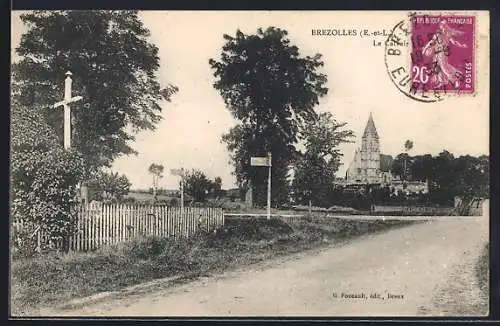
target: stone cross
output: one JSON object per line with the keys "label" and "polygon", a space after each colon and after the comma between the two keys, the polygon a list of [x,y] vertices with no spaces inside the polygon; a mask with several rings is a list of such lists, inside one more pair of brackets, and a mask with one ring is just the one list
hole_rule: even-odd
{"label": "stone cross", "polygon": [[83,99],[79,96],[71,97],[72,89],[72,81],[71,76],[72,74],[69,70],[65,75],[67,76],[65,80],[65,85],[64,100],[59,102],[55,103],[53,107],[55,108],[63,106],[64,110],[64,148],[68,150],[71,146],[71,111],[70,104],[78,101]]}

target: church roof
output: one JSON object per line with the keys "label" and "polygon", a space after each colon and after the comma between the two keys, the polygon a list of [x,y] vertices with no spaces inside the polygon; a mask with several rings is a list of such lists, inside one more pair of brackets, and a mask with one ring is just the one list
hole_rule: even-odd
{"label": "church roof", "polygon": [[378,135],[371,112],[370,113],[369,118],[363,134],[363,137],[365,137],[370,134],[375,136],[378,137]]}
{"label": "church roof", "polygon": [[392,156],[383,154],[380,154],[380,170],[383,172],[390,172],[391,167],[393,162],[393,160]]}

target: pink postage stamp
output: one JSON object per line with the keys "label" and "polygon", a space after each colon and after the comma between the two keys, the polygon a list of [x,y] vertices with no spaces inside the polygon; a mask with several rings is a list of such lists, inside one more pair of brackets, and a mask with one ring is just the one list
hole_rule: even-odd
{"label": "pink postage stamp", "polygon": [[460,93],[473,94],[476,88],[475,56],[475,17],[463,15],[449,15],[414,15],[411,20],[411,66],[412,88],[417,91],[428,91],[450,93]]}

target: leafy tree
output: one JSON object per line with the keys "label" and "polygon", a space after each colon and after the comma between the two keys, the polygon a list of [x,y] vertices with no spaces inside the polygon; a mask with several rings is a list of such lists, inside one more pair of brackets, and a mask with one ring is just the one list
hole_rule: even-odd
{"label": "leafy tree", "polygon": [[203,172],[199,170],[194,169],[191,171],[186,173],[184,179],[185,185],[185,189],[186,193],[193,197],[196,202],[204,202],[208,194],[213,190],[214,184]]}
{"label": "leafy tree", "polygon": [[407,153],[401,153],[396,156],[391,165],[391,173],[395,176],[399,177],[402,181],[406,179],[411,180],[411,174],[413,161],[412,160]]}
{"label": "leafy tree", "polygon": [[409,152],[412,148],[413,150],[413,141],[409,140],[406,140],[405,144],[404,145],[406,152]]}
{"label": "leafy tree", "polygon": [[445,150],[433,157],[429,154],[419,156],[411,157],[405,153],[397,156],[392,167],[392,173],[396,175],[402,175],[404,161],[408,160],[408,180],[417,181],[428,181],[430,198],[433,202],[445,204],[452,204],[455,196],[460,196],[465,199],[469,199],[476,196],[483,197],[489,197],[489,157],[484,155],[479,157],[475,157],[468,155],[462,156],[455,158],[452,153]]}
{"label": "leafy tree", "polygon": [[412,158],[412,163],[410,168],[411,180],[416,181],[426,181],[430,179],[433,174],[432,170],[433,168],[433,158],[431,154],[422,155],[416,156]]}
{"label": "leafy tree", "polygon": [[131,183],[125,175],[120,175],[116,172],[109,172],[100,171],[89,183],[89,189],[93,194],[90,199],[103,200],[121,200],[130,192]]}
{"label": "leafy tree", "polygon": [[431,190],[435,200],[442,202],[452,202],[453,198],[456,194],[451,190],[454,188],[454,184],[457,180],[457,171],[454,170],[454,162],[455,158],[453,154],[445,150],[437,156],[433,158],[433,167],[431,177],[432,181],[431,184]]}
{"label": "leafy tree", "polygon": [[153,179],[153,197],[156,201],[156,192],[158,187],[159,181],[159,179],[163,178],[164,165],[153,163],[149,166],[148,171],[151,175],[152,173]]}
{"label": "leafy tree", "polygon": [[73,94],[83,96],[83,101],[72,104],[73,127],[72,146],[83,154],[88,177],[103,166],[109,167],[114,159],[120,155],[136,153],[129,145],[137,131],[154,129],[161,118],[161,100],[167,100],[178,90],[172,85],[162,88],[155,75],[159,67],[158,47],[148,42],[149,32],[138,18],[137,11],[69,10],[61,11],[34,11],[21,15],[21,19],[28,29],[22,36],[20,44],[16,51],[21,57],[20,61],[12,65],[13,77],[13,93],[20,104],[38,110],[40,115],[44,116],[62,140],[63,129],[62,118],[63,110],[51,108],[54,103],[62,100],[65,74],[69,69],[73,74]]}
{"label": "leafy tree", "polygon": [[353,141],[354,133],[350,130],[342,130],[346,125],[335,120],[330,112],[325,112],[318,115],[318,119],[309,122],[308,125],[301,134],[305,144],[305,152],[299,154],[295,164],[295,176],[292,185],[293,191],[298,197],[299,202],[306,202],[312,199],[313,205],[327,206],[333,193],[333,189],[335,178],[335,174],[340,167],[342,154],[339,148],[340,144]]}
{"label": "leafy tree", "polygon": [[409,155],[409,151],[413,149],[413,141],[407,139],[404,144],[404,153],[397,155],[392,165],[391,170],[392,174],[398,176],[401,180],[406,181],[413,179],[410,174],[411,169],[411,165],[414,163],[412,159]]}
{"label": "leafy tree", "polygon": [[77,191],[76,186],[83,173],[83,161],[79,153],[73,150],[65,151],[58,143],[57,137],[44,118],[38,112],[13,101],[11,115],[11,215],[14,223],[23,222],[23,228],[19,230],[14,229],[15,246],[22,249],[25,254],[33,253],[37,245],[34,237],[38,231],[45,235],[47,240],[63,241],[63,249],[68,249],[67,236],[74,231],[73,219],[77,213],[75,208]]}
{"label": "leafy tree", "polygon": [[[405,152],[407,155],[408,158],[408,153],[412,148],[413,150],[413,142],[409,140],[406,140],[405,145],[404,143]],[[405,158],[404,165],[403,176],[403,180],[405,181],[407,180],[408,170],[408,166],[407,168],[408,162],[407,158],[406,160]]]}
{"label": "leafy tree", "polygon": [[489,197],[489,159],[487,156],[475,157],[468,155],[457,157],[453,162],[453,171],[454,177],[447,180],[449,184],[443,184],[442,187],[444,186],[452,196],[458,195],[467,200],[473,197]]}
{"label": "leafy tree", "polygon": [[318,115],[317,119],[313,120],[307,122],[307,125],[301,133],[301,139],[303,139],[305,144],[306,152],[310,155],[318,156],[330,165],[332,170],[336,172],[341,164],[341,158],[343,155],[339,148],[340,144],[353,142],[354,134],[352,130],[346,130],[344,129],[347,124],[348,123],[336,121],[331,112],[323,112]]}
{"label": "leafy tree", "polygon": [[219,177],[215,177],[214,180],[213,185],[213,189],[215,196],[220,196],[222,193],[222,179]]}
{"label": "leafy tree", "polygon": [[295,164],[295,175],[292,183],[292,187],[296,200],[300,203],[306,204],[311,200],[312,204],[316,206],[326,206],[333,191],[335,176],[334,172],[331,166],[318,156],[311,155],[306,153],[297,160]]}
{"label": "leafy tree", "polygon": [[251,181],[255,191],[255,201],[263,205],[266,201],[267,172],[265,168],[250,167],[250,156],[265,156],[270,151],[273,156],[272,181],[273,199],[274,203],[282,203],[286,198],[288,191],[287,177],[289,164],[294,157],[298,133],[308,120],[315,119],[316,115],[314,108],[320,97],[327,94],[326,75],[316,72],[323,64],[320,55],[301,57],[297,47],[290,44],[286,31],[279,28],[270,27],[265,30],[259,28],[256,34],[246,35],[237,29],[235,37],[224,35],[224,43],[220,62],[210,58],[209,63],[214,72],[216,79],[214,86],[220,93],[233,116],[240,122],[221,138],[231,153],[231,157],[237,182],[240,189],[244,189],[247,182]]}
{"label": "leafy tree", "polygon": [[490,159],[488,155],[482,155],[476,158],[473,166],[473,170],[476,175],[477,176],[471,175],[468,177],[474,182],[474,186],[473,190],[477,196],[485,198],[490,198]]}

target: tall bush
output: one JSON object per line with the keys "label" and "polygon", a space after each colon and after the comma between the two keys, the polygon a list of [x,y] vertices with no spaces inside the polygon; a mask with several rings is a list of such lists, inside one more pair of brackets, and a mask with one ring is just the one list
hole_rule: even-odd
{"label": "tall bush", "polygon": [[122,201],[129,192],[130,191],[131,183],[125,175],[120,175],[116,172],[98,171],[88,183],[89,190],[90,194],[90,201],[94,200],[103,201],[111,201],[115,200]]}
{"label": "tall bush", "polygon": [[83,174],[83,161],[81,156],[77,151],[63,149],[58,138],[36,109],[18,106],[14,102],[12,106],[11,121],[11,222],[18,223],[23,222],[23,229],[13,228],[14,245],[25,254],[30,254],[37,247],[36,238],[38,231],[45,236],[42,240],[62,241],[64,249],[68,248],[67,237],[75,230],[72,222],[77,210],[76,204],[77,184]]}

